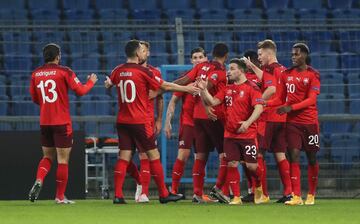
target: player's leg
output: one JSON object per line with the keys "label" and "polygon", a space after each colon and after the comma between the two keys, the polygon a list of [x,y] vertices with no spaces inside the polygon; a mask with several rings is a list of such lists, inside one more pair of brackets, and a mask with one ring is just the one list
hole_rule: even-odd
{"label": "player's leg", "polygon": [[247,167],[245,162],[243,161],[240,162],[241,164],[246,177],[248,186],[248,194],[242,198],[242,201],[246,203],[247,202],[254,202],[254,196],[255,184],[255,180],[252,175],[248,168]]}
{"label": "player's leg", "polygon": [[229,203],[231,205],[241,205],[242,203],[242,201],[240,195],[240,176],[238,168],[239,162],[237,161],[230,161],[227,166],[227,177],[226,175],[227,182],[229,182],[230,187],[233,193],[234,197]]}
{"label": "player's leg", "polygon": [[180,184],[181,177],[183,176],[184,170],[185,165],[191,153],[191,150],[189,149],[180,148],[178,151],[178,155],[173,167],[172,174],[172,181],[171,192],[175,194],[179,193],[178,192],[178,188]]}
{"label": "player's leg", "polygon": [[[261,181],[261,182],[263,193],[266,197],[269,197],[267,183],[267,167],[265,159],[266,150],[270,149],[269,148],[273,133],[271,130],[271,126],[269,122],[266,122],[262,120],[258,122],[258,130],[259,128],[258,133],[259,148],[257,157],[258,165],[262,172]],[[269,202],[270,198],[268,198]]]}
{"label": "player's leg", "polygon": [[[205,169],[209,154],[205,152],[196,152],[195,155],[195,160],[193,166],[192,174],[193,178],[193,191],[194,193],[193,198],[193,202],[196,203],[204,203],[203,196],[203,189],[205,173]],[[196,149],[197,151],[198,149],[200,144],[197,144]]]}
{"label": "player's leg", "polygon": [[60,148],[56,148],[58,167],[57,166],[56,179],[56,197],[55,199],[56,203],[63,204],[71,204],[75,202],[69,200],[65,197],[65,193],[67,185],[68,179],[68,165],[71,151],[71,147],[65,148]]}

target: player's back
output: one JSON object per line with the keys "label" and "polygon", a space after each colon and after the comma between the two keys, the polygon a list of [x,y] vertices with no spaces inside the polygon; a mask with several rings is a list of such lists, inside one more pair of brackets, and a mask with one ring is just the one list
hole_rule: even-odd
{"label": "player's back", "polygon": [[151,89],[155,90],[159,88],[162,82],[162,79],[154,76],[152,72],[148,69],[140,65],[133,63],[125,63],[117,67],[112,71],[110,79],[117,89],[119,107],[117,123],[136,124],[141,124],[146,123],[148,115],[149,97],[149,90]]}
{"label": "player's back", "polygon": [[30,91],[33,96],[36,100],[40,107],[40,125],[55,125],[66,124],[71,123],[69,108],[68,86],[67,79],[71,77],[73,73],[72,70],[66,67],[55,64],[46,64],[40,67],[39,67],[33,71],[32,75]]}

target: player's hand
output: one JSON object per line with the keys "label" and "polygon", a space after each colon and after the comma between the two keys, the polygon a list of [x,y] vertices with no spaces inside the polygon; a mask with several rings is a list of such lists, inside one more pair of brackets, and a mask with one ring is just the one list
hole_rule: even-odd
{"label": "player's hand", "polygon": [[162,121],[161,119],[157,119],[155,122],[154,129],[154,134],[157,136],[160,134],[162,126]]}
{"label": "player's hand", "polygon": [[200,91],[200,89],[201,88],[197,87],[196,83],[190,83],[189,85],[185,86],[187,94],[188,93],[194,95],[198,95]]}
{"label": "player's hand", "polygon": [[172,127],[170,123],[171,122],[167,123],[166,122],[164,129],[165,134],[168,139],[170,139],[172,134]]}
{"label": "player's hand", "polygon": [[95,84],[98,80],[97,75],[95,73],[91,73],[93,74],[88,75],[87,79],[88,77],[88,80],[90,80]]}
{"label": "player's hand", "polygon": [[206,78],[205,80],[200,78],[198,78],[195,83],[196,83],[197,87],[198,87],[202,90],[206,89],[208,85],[208,79]]}
{"label": "player's hand", "polygon": [[242,121],[238,123],[242,125],[240,127],[237,131],[237,133],[242,133],[246,132],[250,125],[251,125],[250,122],[246,121]]}
{"label": "player's hand", "polygon": [[208,117],[210,119],[213,121],[216,121],[217,119],[217,117],[215,113],[214,114],[215,110],[216,109],[214,109],[210,106],[205,106],[205,110]]}
{"label": "player's hand", "polygon": [[248,68],[253,69],[255,66],[251,61],[249,57],[248,58],[244,57],[242,57],[241,60],[243,60],[247,66]]}
{"label": "player's hand", "polygon": [[113,84],[111,80],[108,76],[106,76],[106,80],[104,81],[105,87],[106,88],[110,88]]}
{"label": "player's hand", "polygon": [[292,110],[291,106],[281,106],[283,107],[279,107],[277,110],[277,113],[281,115],[287,113],[288,113]]}

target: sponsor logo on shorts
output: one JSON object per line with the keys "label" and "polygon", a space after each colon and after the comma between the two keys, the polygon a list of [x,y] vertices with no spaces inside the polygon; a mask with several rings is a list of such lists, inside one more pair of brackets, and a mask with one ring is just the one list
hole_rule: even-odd
{"label": "sponsor logo on shorts", "polygon": [[186,145],[185,144],[184,140],[180,140],[182,141],[179,141],[179,145],[182,146]]}

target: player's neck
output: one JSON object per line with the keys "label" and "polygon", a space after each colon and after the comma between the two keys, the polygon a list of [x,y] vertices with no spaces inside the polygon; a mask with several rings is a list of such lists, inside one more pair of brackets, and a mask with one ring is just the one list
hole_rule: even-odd
{"label": "player's neck", "polygon": [[247,81],[247,77],[246,79],[245,75],[244,75],[240,76],[241,77],[237,80],[233,82],[235,83],[233,84],[240,85],[246,82]]}
{"label": "player's neck", "polygon": [[278,61],[276,57],[271,57],[268,63],[268,65],[270,65],[274,63],[277,63]]}
{"label": "player's neck", "polygon": [[309,67],[305,64],[303,65],[301,65],[296,68],[296,70],[300,72],[304,71]]}
{"label": "player's neck", "polygon": [[139,62],[138,58],[137,57],[135,58],[127,58],[127,63],[134,63],[138,64]]}
{"label": "player's neck", "polygon": [[53,64],[58,65],[59,63],[59,61],[58,60],[54,60],[54,61],[47,62],[46,64],[51,65],[49,64]]}
{"label": "player's neck", "polygon": [[220,58],[214,57],[213,61],[215,61],[221,64],[222,65],[224,65],[226,59],[222,58]]}

